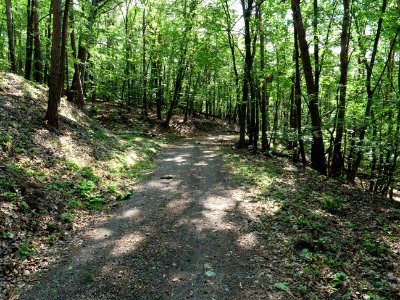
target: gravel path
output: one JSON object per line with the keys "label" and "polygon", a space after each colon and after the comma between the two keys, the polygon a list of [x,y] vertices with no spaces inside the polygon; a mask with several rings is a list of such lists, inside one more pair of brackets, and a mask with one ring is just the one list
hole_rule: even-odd
{"label": "gravel path", "polygon": [[58,265],[40,275],[40,280],[20,298],[25,299],[239,299],[245,297],[252,299],[277,299],[272,295],[266,296],[257,280],[260,275],[260,267],[256,260],[255,246],[252,234],[246,231],[248,218],[241,208],[240,201],[243,192],[232,184],[224,170],[223,161],[216,150],[217,144],[216,139],[186,139],[168,148],[158,161],[158,167],[140,186],[129,201],[125,202],[123,206],[98,218],[71,246],[70,254]]}

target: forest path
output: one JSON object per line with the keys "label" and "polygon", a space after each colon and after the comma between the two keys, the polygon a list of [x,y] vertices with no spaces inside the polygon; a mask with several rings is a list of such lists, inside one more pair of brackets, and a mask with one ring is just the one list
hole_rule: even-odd
{"label": "forest path", "polygon": [[257,280],[260,275],[260,265],[257,261],[255,236],[247,230],[248,218],[242,208],[243,203],[241,199],[244,192],[233,184],[224,170],[223,159],[217,150],[220,137],[208,138],[184,139],[167,148],[164,154],[159,157],[156,169],[141,184],[130,200],[126,201],[124,205],[105,215],[99,217],[75,240],[68,256],[63,262],[42,274],[39,282],[23,295],[21,299],[239,299],[245,297],[252,299],[278,299],[280,295],[266,295]]}

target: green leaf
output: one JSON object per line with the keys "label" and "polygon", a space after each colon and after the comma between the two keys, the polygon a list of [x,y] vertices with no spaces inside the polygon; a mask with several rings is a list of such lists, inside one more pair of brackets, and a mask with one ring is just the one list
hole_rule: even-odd
{"label": "green leaf", "polygon": [[205,276],[211,278],[211,277],[215,277],[217,275],[215,271],[211,269],[212,270],[208,270],[205,272]]}
{"label": "green leaf", "polygon": [[288,292],[289,290],[289,285],[287,283],[283,282],[279,282],[274,284],[274,288],[278,289],[279,290]]}

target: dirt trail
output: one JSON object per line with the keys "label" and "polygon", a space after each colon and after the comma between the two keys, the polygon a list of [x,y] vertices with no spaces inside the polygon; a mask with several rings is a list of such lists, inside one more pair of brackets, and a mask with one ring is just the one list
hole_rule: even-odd
{"label": "dirt trail", "polygon": [[41,275],[39,282],[23,295],[21,299],[239,299],[245,297],[252,299],[278,299],[280,295],[267,295],[258,281],[261,271],[256,259],[256,243],[251,233],[247,231],[248,218],[241,208],[241,199],[243,192],[232,184],[224,170],[222,157],[216,152],[217,139],[186,139],[168,148],[158,161],[158,167],[140,186],[131,199],[107,215],[99,217],[75,242],[68,257],[62,262]]}

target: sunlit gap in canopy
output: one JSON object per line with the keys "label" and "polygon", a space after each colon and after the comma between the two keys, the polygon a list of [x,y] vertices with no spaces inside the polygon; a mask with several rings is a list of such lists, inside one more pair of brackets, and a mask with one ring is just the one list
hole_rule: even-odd
{"label": "sunlit gap in canopy", "polygon": [[235,12],[235,21],[233,29],[236,32],[242,32],[244,27],[244,23],[242,6],[241,5],[240,0],[236,0],[232,2],[232,7]]}

